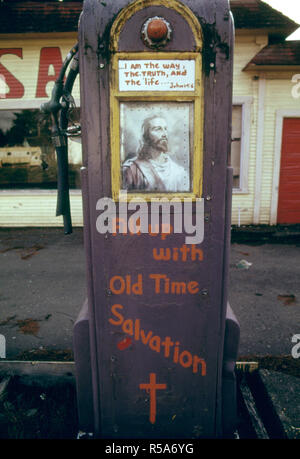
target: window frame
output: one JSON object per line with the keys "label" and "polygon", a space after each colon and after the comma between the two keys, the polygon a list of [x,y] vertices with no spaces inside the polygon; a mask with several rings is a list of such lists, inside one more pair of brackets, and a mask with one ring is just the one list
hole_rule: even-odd
{"label": "window frame", "polygon": [[242,108],[241,144],[240,153],[240,183],[238,188],[233,188],[233,194],[249,194],[248,183],[249,167],[250,145],[251,116],[251,112],[253,100],[253,96],[233,96],[232,106],[241,106]]}
{"label": "window frame", "polygon": [[[2,111],[15,110],[27,110],[40,109],[41,105],[45,103],[45,99],[37,98],[38,99],[26,100],[4,99],[0,99],[0,115]],[[57,194],[57,190],[49,188],[28,188],[21,189],[23,188],[15,189],[0,189],[0,195],[13,196],[19,196],[20,194],[28,196],[31,195],[46,195]],[[81,189],[69,189],[70,195],[77,195],[81,194]],[[74,98],[75,102],[76,108],[80,108],[80,99]]]}

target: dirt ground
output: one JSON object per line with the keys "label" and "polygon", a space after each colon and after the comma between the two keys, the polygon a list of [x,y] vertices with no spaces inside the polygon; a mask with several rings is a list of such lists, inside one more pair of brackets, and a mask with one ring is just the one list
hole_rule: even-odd
{"label": "dirt ground", "polygon": [[[0,306],[0,332],[6,339],[7,359],[29,361],[73,361],[72,336],[74,323],[85,298],[85,265],[82,230],[78,228],[71,237],[64,236],[61,229],[10,229],[0,231]],[[300,230],[290,234],[289,229],[270,233],[268,228],[262,229],[258,238],[257,229],[244,231],[237,229],[232,233],[230,268],[230,302],[241,326],[239,361],[257,361],[260,368],[300,377],[300,360],[291,356],[291,336],[299,333],[300,305],[299,277],[300,273]],[[5,391],[0,396],[0,439],[76,438],[78,427],[75,384],[73,380],[54,382],[31,380],[25,377],[13,376],[9,380]],[[3,381],[0,376],[0,388]]]}
{"label": "dirt ground", "polygon": [[58,380],[51,383],[27,377],[13,376],[9,381],[6,390],[0,399],[0,439],[73,439],[77,437],[78,429],[76,403],[76,395],[74,383],[63,380]]}

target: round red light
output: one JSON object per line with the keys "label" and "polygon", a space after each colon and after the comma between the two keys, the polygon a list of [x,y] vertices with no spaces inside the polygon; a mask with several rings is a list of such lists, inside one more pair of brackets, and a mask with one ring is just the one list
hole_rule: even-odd
{"label": "round red light", "polygon": [[149,24],[147,28],[147,32],[149,39],[153,41],[154,42],[159,42],[167,38],[168,33],[168,29],[166,24],[163,20],[159,19],[153,19]]}

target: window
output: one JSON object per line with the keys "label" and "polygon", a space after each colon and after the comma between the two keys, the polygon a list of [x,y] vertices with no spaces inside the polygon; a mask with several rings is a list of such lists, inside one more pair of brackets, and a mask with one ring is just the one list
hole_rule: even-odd
{"label": "window", "polygon": [[242,125],[242,105],[234,105],[232,108],[232,129],[231,148],[230,163],[233,169],[233,188],[240,188],[241,152],[241,147]]}
{"label": "window", "polygon": [[[50,117],[42,114],[40,110],[36,109],[26,109],[24,110],[4,110],[0,111],[0,189],[26,189],[30,188],[49,189],[57,188],[57,174],[56,155],[51,138],[51,124]],[[81,147],[80,143],[69,140],[69,178],[70,188],[80,188],[80,182],[79,171],[81,164]],[[71,114],[75,123],[79,117],[79,110],[77,109]]]}
{"label": "window", "polygon": [[231,149],[229,162],[233,169],[233,192],[248,193],[248,167],[250,143],[251,106],[252,102],[252,97],[236,97],[233,102],[232,113],[232,126]]}

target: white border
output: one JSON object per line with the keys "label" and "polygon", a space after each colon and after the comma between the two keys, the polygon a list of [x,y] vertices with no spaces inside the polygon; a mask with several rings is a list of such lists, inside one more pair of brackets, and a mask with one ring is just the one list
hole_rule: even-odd
{"label": "white border", "polygon": [[270,215],[270,225],[276,225],[277,223],[278,200],[279,194],[280,167],[281,163],[282,138],[283,132],[283,118],[300,118],[300,110],[286,110],[282,109],[276,111],[275,135],[274,156],[273,178],[272,185],[272,193]]}
{"label": "white border", "polygon": [[251,111],[253,100],[253,96],[234,96],[232,103],[233,106],[237,105],[242,106],[242,125],[241,140],[240,163],[240,188],[233,188],[233,194],[248,194],[248,177],[249,165],[250,143],[251,116]]}
{"label": "white border", "polygon": [[[0,195],[4,196],[5,195],[10,197],[17,196],[32,196],[36,195],[41,196],[46,196],[57,195],[57,189],[45,189],[33,188],[23,189],[19,188],[21,189],[1,189],[0,191]],[[81,189],[70,189],[69,191],[71,196],[74,195],[81,195]]]}
{"label": "white border", "polygon": [[[9,99],[1,98],[0,101],[0,111],[3,110],[11,110],[34,109],[40,109],[41,105],[49,101],[50,97],[48,98],[39,98],[27,100],[25,99]],[[80,99],[76,98],[75,101],[76,108],[80,108]]]}
{"label": "white border", "polygon": [[254,203],[253,216],[253,224],[259,224],[260,220],[261,196],[262,177],[263,157],[264,136],[265,124],[265,107],[266,85],[266,79],[260,77],[258,87],[258,106],[257,125],[256,148],[256,155],[255,178]]}

